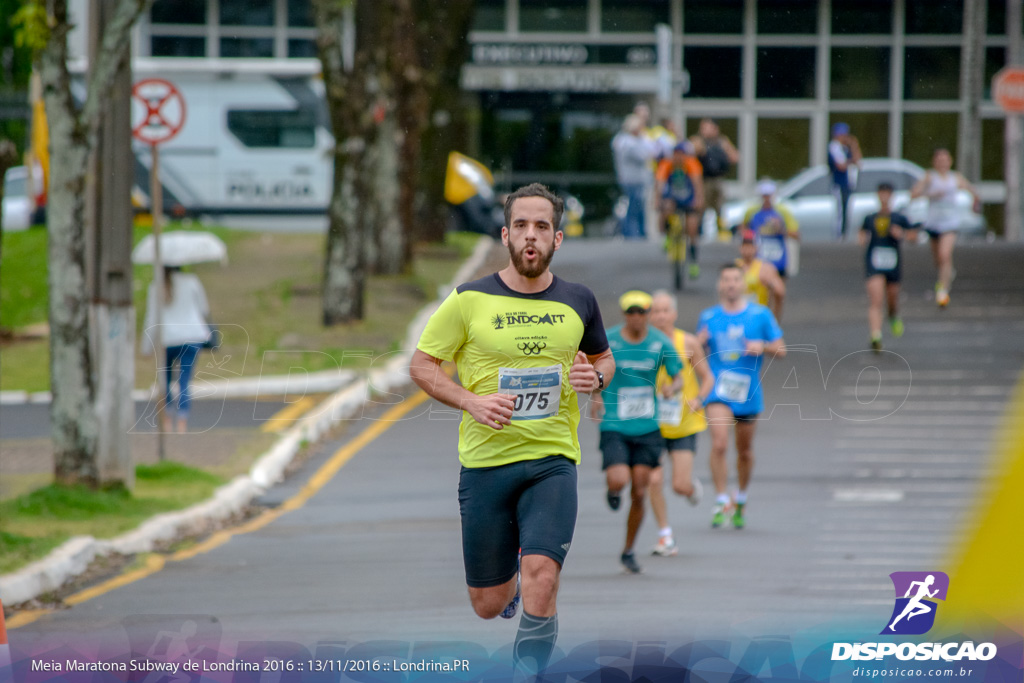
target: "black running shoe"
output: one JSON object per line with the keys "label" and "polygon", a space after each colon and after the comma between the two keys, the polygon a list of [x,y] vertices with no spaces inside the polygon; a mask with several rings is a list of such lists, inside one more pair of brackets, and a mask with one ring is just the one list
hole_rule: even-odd
{"label": "black running shoe", "polygon": [[606,495],[606,499],[609,506],[611,510],[616,511],[619,509],[621,502],[621,493],[614,493],[610,490],[608,490]]}
{"label": "black running shoe", "polygon": [[633,553],[623,553],[620,558],[620,560],[624,568],[627,573],[638,574],[642,572],[642,568],[637,562]]}

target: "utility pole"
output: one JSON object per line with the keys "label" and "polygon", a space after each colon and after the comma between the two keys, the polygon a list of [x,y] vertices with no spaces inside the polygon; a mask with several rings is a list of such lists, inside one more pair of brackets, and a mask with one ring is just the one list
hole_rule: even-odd
{"label": "utility pole", "polygon": [[980,182],[981,158],[981,127],[980,106],[984,81],[984,42],[986,31],[986,3],[978,0],[963,0],[963,17],[960,80],[960,92],[961,108],[959,120],[958,148],[957,153],[959,171],[972,183]]}
{"label": "utility pole", "polygon": [[[1024,237],[1024,199],[1021,194],[1024,156],[1024,115],[1007,112],[1005,120],[1004,135],[1004,178],[1006,190],[1006,196],[1004,208],[1004,237],[1007,242],[1018,242]],[[1024,62],[1022,52],[1022,0],[1006,0],[1007,52],[1007,66],[1020,66]]]}
{"label": "utility pole", "polygon": [[[96,360],[94,381],[96,388],[95,407],[98,420],[97,468],[100,484],[122,483],[131,491],[135,480],[130,435],[135,416],[133,398],[136,318],[132,296],[132,220],[131,191],[134,163],[131,147],[131,75],[130,48],[126,45],[112,89],[108,94],[107,112],[101,121],[96,150],[90,161],[87,216],[88,269],[90,294],[91,342]],[[97,63],[101,27],[106,26],[113,17],[116,0],[92,0],[90,6],[90,68]]]}

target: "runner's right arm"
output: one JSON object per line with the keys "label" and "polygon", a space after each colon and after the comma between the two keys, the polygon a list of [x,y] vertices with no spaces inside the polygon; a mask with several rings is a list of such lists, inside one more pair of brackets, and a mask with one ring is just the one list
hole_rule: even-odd
{"label": "runner's right arm", "polygon": [[479,423],[500,430],[505,425],[510,425],[514,406],[514,397],[506,394],[495,393],[483,396],[477,396],[454,381],[448,374],[441,370],[442,359],[430,355],[416,348],[410,363],[410,378],[428,395],[450,407],[466,411]]}

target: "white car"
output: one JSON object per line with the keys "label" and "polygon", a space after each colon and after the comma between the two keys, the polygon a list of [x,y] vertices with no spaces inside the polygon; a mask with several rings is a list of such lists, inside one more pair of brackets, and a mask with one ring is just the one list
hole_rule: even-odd
{"label": "white car", "polygon": [[[910,190],[925,173],[924,169],[909,161],[889,158],[867,158],[862,160],[854,181],[855,185],[848,204],[846,232],[848,239],[854,239],[866,216],[878,210],[877,186],[886,181],[894,187],[893,207],[906,215],[912,225],[921,224],[927,213],[927,198],[910,199]],[[799,224],[802,242],[834,241],[835,237],[836,201],[831,191],[831,182],[829,168],[824,164],[804,170],[789,180],[781,183],[776,194],[776,202],[786,206]],[[973,211],[973,197],[965,190],[958,193],[957,202],[962,211],[961,234],[985,234],[986,224],[983,216]],[[722,216],[726,226],[733,228],[740,225],[748,208],[761,202],[760,196],[745,200],[731,201],[722,206]]]}
{"label": "white car", "polygon": [[30,227],[34,205],[27,191],[27,169],[24,165],[7,169],[4,178],[4,190],[2,206],[2,231],[21,231]]}

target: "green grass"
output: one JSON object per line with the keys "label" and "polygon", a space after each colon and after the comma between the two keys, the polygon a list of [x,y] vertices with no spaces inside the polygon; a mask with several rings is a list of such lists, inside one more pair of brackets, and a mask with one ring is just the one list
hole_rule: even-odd
{"label": "green grass", "polygon": [[134,493],[118,488],[95,491],[83,486],[64,487],[52,484],[0,504],[0,573],[6,573],[42,557],[59,544],[76,535],[89,535],[99,538],[109,538],[130,530],[155,514],[181,509],[210,497],[215,489],[225,482],[223,478],[174,462],[164,462],[154,465],[137,465],[136,470],[136,485]]}
{"label": "green grass", "polygon": [[[220,367],[206,370],[224,377],[287,373],[294,366],[310,372],[370,364],[354,355],[363,352],[379,355],[395,349],[403,340],[408,322],[421,306],[436,297],[437,287],[448,282],[480,237],[469,233],[450,233],[443,244],[418,245],[412,274],[401,276],[372,276],[368,282],[365,320],[348,325],[329,328],[321,327],[320,288],[325,236],[317,234],[272,234],[184,223],[168,225],[166,229],[205,229],[227,242],[230,260],[227,266],[206,263],[192,268],[204,284],[210,302],[212,319],[224,335],[224,346],[214,354],[202,353],[198,372],[211,363]],[[41,230],[4,234],[3,262],[0,266],[0,324],[17,329],[46,321],[46,234]],[[48,342],[44,338],[7,343],[0,352],[0,390],[44,391],[49,389]],[[153,276],[151,266],[134,266],[133,291],[138,333],[144,328],[146,290]],[[145,388],[154,383],[155,359],[136,354],[136,387]],[[151,232],[148,227],[135,227],[135,243]]]}

